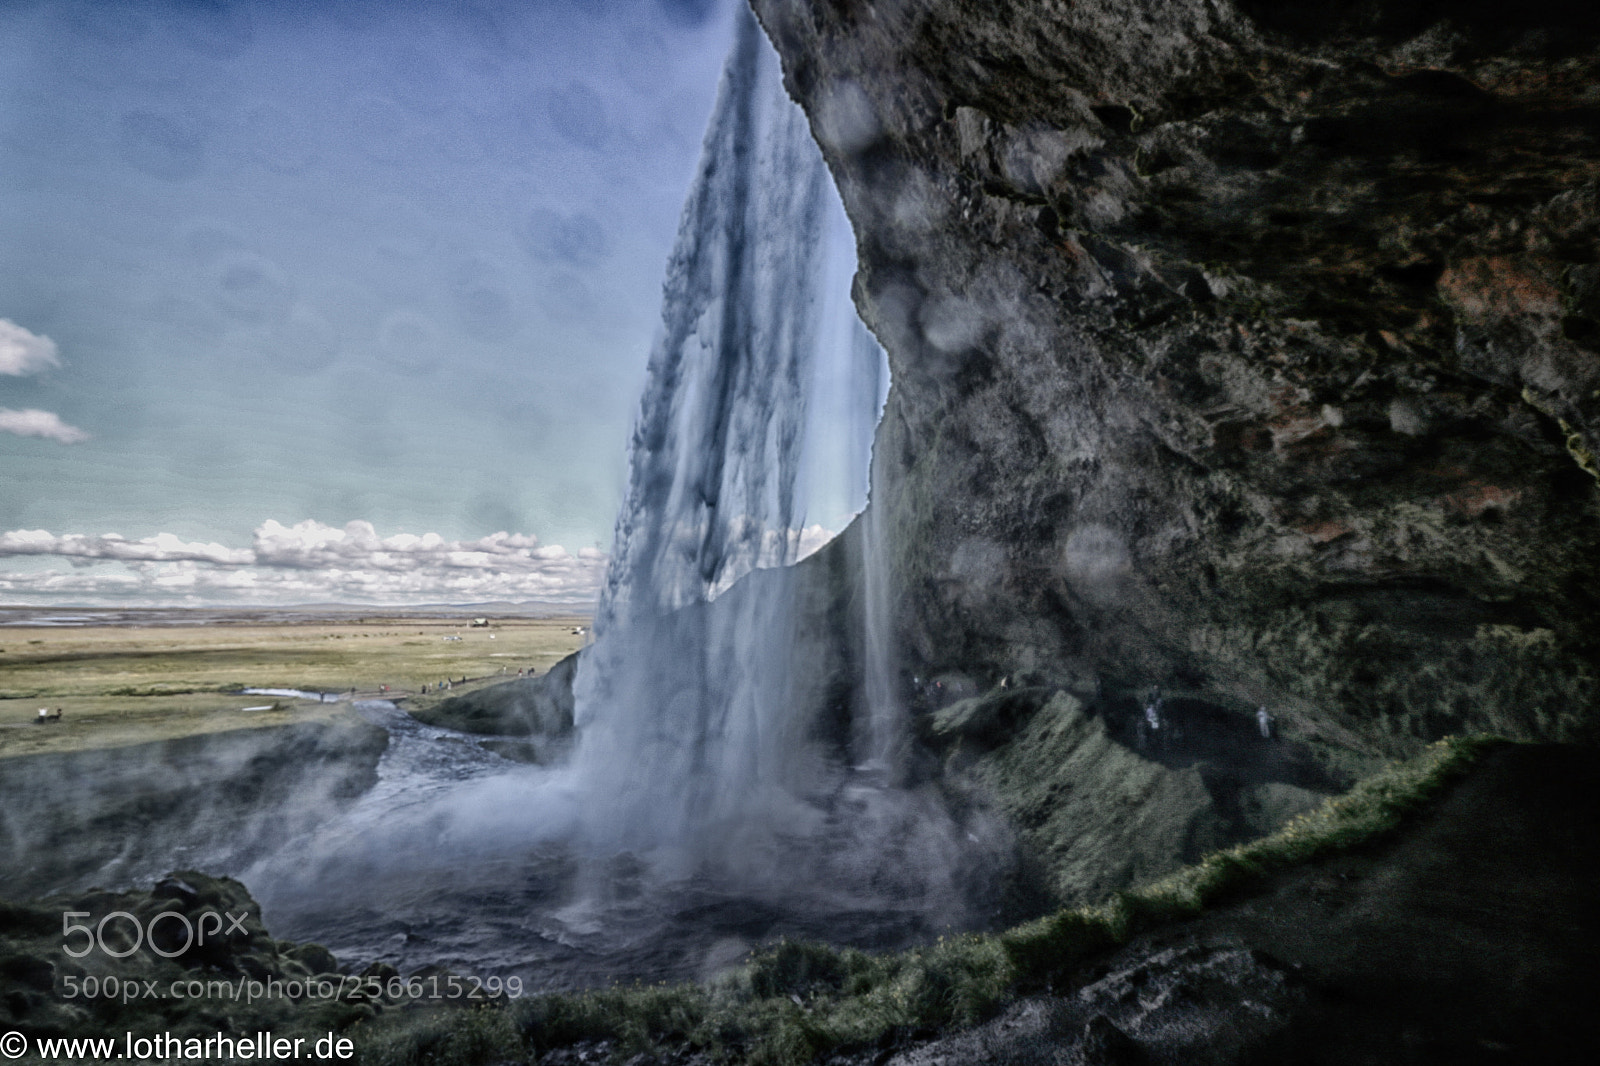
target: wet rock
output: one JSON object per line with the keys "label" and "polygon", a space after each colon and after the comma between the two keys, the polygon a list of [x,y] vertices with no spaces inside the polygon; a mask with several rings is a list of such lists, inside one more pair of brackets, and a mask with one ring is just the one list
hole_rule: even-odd
{"label": "wet rock", "polygon": [[187,907],[192,907],[199,901],[199,895],[198,890],[187,882],[177,878],[166,878],[157,882],[150,892],[154,899],[169,899],[176,900]]}
{"label": "wet rock", "polygon": [[286,958],[300,963],[312,974],[320,974],[337,973],[338,964],[334,954],[320,944],[309,943],[296,946],[284,952]]}
{"label": "wet rock", "polygon": [[1062,1062],[1068,1066],[1137,1066],[1148,1061],[1138,1044],[1105,1015],[1098,1015],[1085,1024],[1077,1042],[1063,1055]]}
{"label": "wet rock", "polygon": [[1229,948],[1191,947],[1150,952],[1146,949],[1125,953],[1113,971],[1070,996],[1035,996],[1015,1004],[993,1020],[976,1028],[920,1044],[888,1059],[893,1066],[949,1066],[977,1062],[1024,1066],[1142,1066],[1153,1063],[1219,1064],[1244,1062],[1267,1046],[1315,994],[1284,965],[1258,952]]}
{"label": "wet rock", "polygon": [[551,1066],[587,1066],[613,1062],[611,1041],[585,1041],[568,1047],[553,1049],[543,1052],[540,1056],[539,1062]]}
{"label": "wet rock", "polygon": [[1600,20],[1582,4],[1454,11],[1390,0],[1367,4],[1033,3],[919,0],[873,5],[757,0],[754,6],[784,59],[788,87],[809,112],[859,238],[858,307],[889,352],[894,384],[877,440],[874,507],[889,530],[908,673],[996,677],[1041,671],[1056,684],[1086,677],[1187,687],[1222,705],[1272,705],[1286,734],[1375,758],[1402,754],[1446,733],[1486,729],[1524,738],[1593,739],[1600,734],[1595,608],[1599,600],[1600,361],[1594,324],[1600,226],[1594,91]]}
{"label": "wet rock", "polygon": [[33,989],[47,991],[53,987],[55,976],[55,969],[52,963],[45,959],[34,955],[24,954],[13,954],[0,959],[0,976]]}
{"label": "wet rock", "polygon": [[995,691],[981,697],[967,697],[939,710],[927,719],[927,729],[934,737],[965,738],[992,745],[997,744],[1013,734],[1019,725],[1049,700],[1053,693],[1049,688],[1020,688]]}
{"label": "wet rock", "polygon": [[1017,827],[1021,841],[1048,873],[1050,889],[1061,902],[1095,902],[1114,889],[1155,878],[1178,867],[1190,853],[1222,842],[1223,826],[1205,782],[1195,768],[1169,768],[1113,740],[1103,720],[1086,714],[1081,703],[1066,693],[1058,693],[1017,731],[1011,743],[984,754],[963,768],[958,760],[948,771],[953,779],[979,782]]}
{"label": "wet rock", "polygon": [[[196,1025],[203,1030],[280,1031],[299,1025],[338,1027],[349,1005],[305,992],[307,969],[336,973],[338,961],[322,947],[277,941],[267,935],[254,900],[240,882],[183,869],[159,880],[160,889],[114,893],[99,890],[23,903],[0,903],[0,1029],[14,1029],[30,1037],[118,1035],[126,1031],[177,1030]],[[62,936],[65,913],[107,950],[80,950],[82,932]],[[143,932],[136,943],[129,930],[136,921]]]}
{"label": "wet rock", "polygon": [[542,675],[517,679],[485,687],[440,701],[430,707],[411,711],[414,717],[428,724],[473,733],[497,736],[535,737],[544,743],[503,750],[501,754],[519,761],[545,762],[566,751],[561,742],[572,735],[574,703],[571,690],[581,650],[561,659]]}
{"label": "wet rock", "polygon": [[[1158,951],[1104,977],[1076,993],[1074,1008],[1101,1012],[1088,1024],[1109,1023],[1122,1040],[1137,1046],[1147,1061],[1238,1062],[1248,1049],[1260,1046],[1288,1024],[1293,1012],[1312,996],[1308,989],[1287,967],[1259,951],[1191,947]],[[1087,1030],[1082,1044],[1094,1045]]]}

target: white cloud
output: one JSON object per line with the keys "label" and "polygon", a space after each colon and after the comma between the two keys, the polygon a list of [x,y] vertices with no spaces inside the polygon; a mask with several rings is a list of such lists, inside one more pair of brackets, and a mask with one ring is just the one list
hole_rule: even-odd
{"label": "white cloud", "polygon": [[[658,607],[676,609],[704,599],[716,599],[753,570],[779,567],[808,557],[836,535],[820,524],[785,531],[766,528],[758,518],[742,515],[724,520],[718,528],[720,563],[715,580],[708,582],[698,563],[708,535],[705,521],[683,521],[659,531],[659,538],[642,537],[626,546],[636,573],[642,568],[650,570],[650,580],[656,586],[649,598]],[[632,600],[644,592],[644,585],[635,586],[629,582],[623,595]],[[644,549],[653,550],[653,557],[647,556]]]}
{"label": "white cloud", "polygon": [[59,364],[56,343],[48,337],[37,335],[7,319],[0,319],[0,374],[19,376],[36,373]]}
{"label": "white cloud", "polygon": [[[0,319],[0,375],[22,376],[39,372],[59,364],[57,345],[49,337],[37,335],[8,319]],[[55,413],[36,409],[14,410],[0,407],[0,431],[26,437],[37,437],[69,444],[82,442],[90,437],[86,432],[63,422]]]}
{"label": "white cloud", "polygon": [[[43,529],[0,532],[0,558],[33,558],[31,569],[0,572],[0,601],[70,598],[170,604],[230,602],[267,605],[331,601],[406,604],[530,600],[587,605],[595,602],[610,557],[591,547],[571,553],[559,545],[541,545],[535,536],[502,532],[471,541],[449,541],[435,533],[380,535],[370,522],[354,521],[341,528],[307,520],[288,526],[270,519],[255,530],[250,548],[232,548],[213,542],[186,541],[168,532],[135,540],[116,534],[52,533]],[[807,556],[835,535],[818,524],[790,533],[792,558]],[[45,569],[49,559],[64,560],[72,569]]]}
{"label": "white cloud", "polygon": [[[540,600],[583,604],[595,600],[608,557],[593,548],[570,553],[558,545],[541,546],[534,536],[501,532],[475,541],[448,541],[436,534],[379,536],[371,523],[357,521],[339,528],[308,520],[289,527],[270,519],[257,529],[250,549],[187,541],[167,533],[134,541],[116,534],[53,534],[44,530],[18,530],[0,534],[0,557],[50,557],[68,560],[77,572],[54,570],[0,573],[0,597],[14,600],[33,596],[135,599],[156,602],[300,603],[326,600],[399,603]],[[122,563],[130,572],[84,572],[99,562]]]}
{"label": "white cloud", "polygon": [[796,559],[803,559],[812,554],[833,539],[836,533],[819,524],[814,524],[800,530],[797,538]]}
{"label": "white cloud", "polygon": [[254,554],[247,550],[228,549],[218,544],[185,543],[174,535],[165,533],[132,542],[115,533],[101,535],[67,534],[57,536],[44,530],[18,530],[0,534],[0,556],[20,556],[24,555],[65,557],[80,565],[106,560],[153,562],[180,561],[203,562],[219,565],[248,565],[254,561]]}
{"label": "white cloud", "polygon": [[55,413],[36,409],[14,410],[0,407],[0,430],[24,437],[37,437],[54,440],[67,444],[78,443],[89,439],[89,433],[63,422]]}

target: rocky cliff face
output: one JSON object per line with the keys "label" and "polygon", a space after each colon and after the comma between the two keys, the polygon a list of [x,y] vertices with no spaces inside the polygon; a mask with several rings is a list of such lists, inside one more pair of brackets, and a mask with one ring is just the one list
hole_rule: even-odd
{"label": "rocky cliff face", "polygon": [[1600,556],[1600,8],[1579,0],[1492,4],[1482,0],[753,0],[838,182],[860,243],[857,305],[890,354],[894,385],[874,456],[896,559],[909,673],[963,672],[981,685],[1004,678],[1170,685],[1239,708],[1271,703],[1288,733],[1375,755],[1403,752],[1438,734],[1490,728],[1519,738],[1596,739]]}

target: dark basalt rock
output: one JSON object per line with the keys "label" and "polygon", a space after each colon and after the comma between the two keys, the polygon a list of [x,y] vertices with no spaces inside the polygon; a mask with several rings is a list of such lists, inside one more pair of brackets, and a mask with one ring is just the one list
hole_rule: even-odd
{"label": "dark basalt rock", "polygon": [[[442,700],[426,708],[409,711],[413,717],[428,724],[477,734],[536,738],[552,749],[552,756],[564,748],[572,733],[574,709],[573,686],[581,650],[556,661],[544,674],[508,681]],[[524,761],[546,761],[542,758],[531,758]]]}
{"label": "dark basalt rock", "polygon": [[1518,6],[1389,0],[1266,3],[1219,0],[754,0],[837,180],[859,241],[856,303],[890,355],[894,383],[875,450],[878,511],[889,527],[910,673],[1180,687],[1244,714],[1269,703],[1287,735],[1374,757],[1400,754],[1445,733],[1488,729],[1521,738],[1596,740],[1600,515],[1600,19],[1593,5],[1552,0]]}
{"label": "dark basalt rock", "polygon": [[[374,1017],[384,1004],[373,1005],[349,983],[341,983],[338,961],[324,946],[273,940],[262,922],[258,905],[239,881],[186,869],[169,875],[149,891],[110,892],[98,889],[23,902],[0,901],[0,1028],[34,1038],[138,1035],[162,1030],[178,1034],[336,1029]],[[94,928],[97,947],[86,951],[85,928]],[[63,936],[63,915],[78,928]],[[135,922],[142,931],[137,941],[128,932]],[[246,995],[246,980],[262,982]],[[121,916],[101,926],[107,915]]]}
{"label": "dark basalt rock", "polygon": [[1040,996],[1022,1000],[985,1025],[910,1049],[887,1060],[894,1066],[948,1066],[980,1062],[1025,1066],[1138,1066],[1157,1063],[1236,1064],[1290,1024],[1293,1013],[1315,995],[1287,966],[1256,950],[1188,946],[1136,958],[1069,997]]}

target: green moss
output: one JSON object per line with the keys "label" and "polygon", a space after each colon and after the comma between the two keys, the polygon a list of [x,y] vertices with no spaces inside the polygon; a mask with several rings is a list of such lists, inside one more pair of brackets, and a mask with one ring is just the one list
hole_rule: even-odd
{"label": "green moss", "polygon": [[1530,387],[1525,386],[1520,393],[1523,401],[1541,413],[1555,418],[1561,429],[1567,450],[1579,467],[1600,482],[1600,463],[1586,443],[1581,432],[1576,429],[1564,419],[1546,410]]}
{"label": "green moss", "polygon": [[1600,482],[1600,467],[1593,453],[1587,446],[1581,433],[1563,419],[1557,419],[1564,435],[1566,448],[1580,467],[1592,477]]}
{"label": "green moss", "polygon": [[511,1009],[518,1031],[529,1049],[540,1051],[588,1040],[612,1040],[626,1049],[639,1050],[666,1042],[676,1042],[695,1036],[707,1041],[710,997],[706,990],[696,986],[656,984],[545,996],[518,1002]]}
{"label": "green moss", "polygon": [[425,1066],[497,1062],[519,1057],[523,1045],[508,1012],[490,1007],[481,1007],[465,1011],[431,1012],[415,1014],[365,1040],[362,1026],[353,1030],[352,1040],[359,1047],[360,1061],[371,1066]]}
{"label": "green moss", "polygon": [[1089,715],[1077,698],[1060,691],[1015,729],[1013,739],[976,759],[967,772],[993,795],[1017,830],[1030,861],[1039,864],[1056,904],[1092,903],[1125,884],[1145,882],[1175,869],[1192,841],[1202,841],[1197,851],[1226,842],[1215,823],[1210,796],[1197,770],[1172,771],[1113,741],[1103,718]]}

